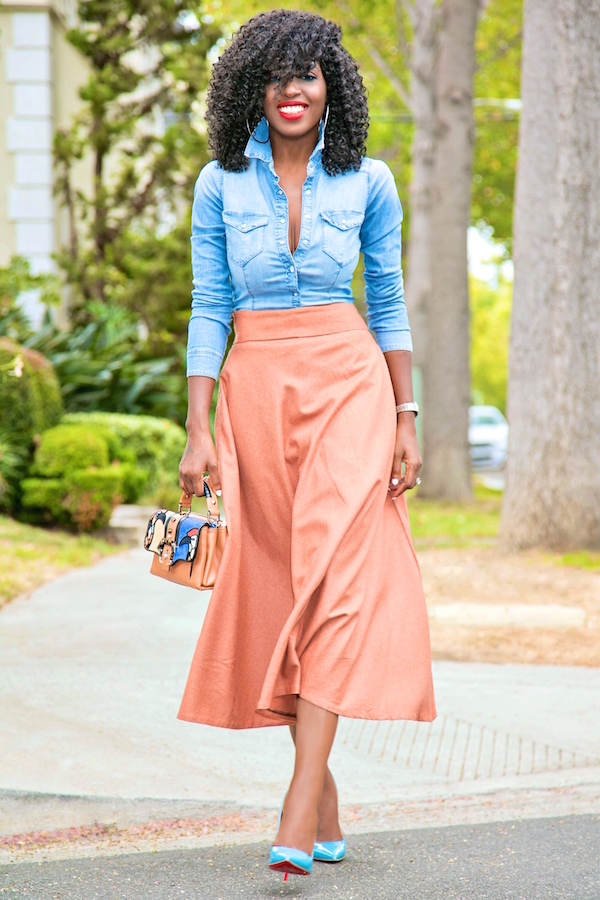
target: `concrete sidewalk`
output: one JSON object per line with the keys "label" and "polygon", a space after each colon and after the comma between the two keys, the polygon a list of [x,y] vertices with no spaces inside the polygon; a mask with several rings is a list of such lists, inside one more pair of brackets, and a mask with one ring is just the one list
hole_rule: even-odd
{"label": "concrete sidewalk", "polygon": [[[159,838],[134,829],[143,823],[212,820],[204,835],[165,824],[160,845],[197,846],[218,840],[237,842],[265,839],[274,829],[274,814],[290,776],[293,756],[287,728],[271,728],[233,732],[177,721],[176,712],[209,596],[169,585],[149,576],[149,555],[140,549],[106,559],[93,568],[73,571],[5,608],[0,614],[0,836],[102,824],[133,833],[139,850],[153,846]],[[330,764],[338,782],[346,833],[375,832],[447,824],[486,822],[596,812],[600,807],[600,669],[436,663],[434,673],[439,718],[432,724],[341,720]],[[88,844],[66,839],[39,845],[39,854],[86,855]],[[92,851],[111,853],[132,847],[130,843],[98,838]],[[0,859],[23,859],[17,843],[0,840]]]}

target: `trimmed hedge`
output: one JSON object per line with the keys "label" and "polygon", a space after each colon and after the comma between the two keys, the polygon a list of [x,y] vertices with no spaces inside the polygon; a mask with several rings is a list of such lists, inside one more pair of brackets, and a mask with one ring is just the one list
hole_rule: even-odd
{"label": "trimmed hedge", "polygon": [[90,468],[106,468],[109,464],[109,451],[107,443],[102,435],[84,427],[65,424],[61,424],[43,433],[31,470],[31,474],[50,478],[63,475],[71,471]]}
{"label": "trimmed hedge", "polygon": [[114,507],[123,497],[123,468],[116,459],[111,465],[108,444],[101,434],[83,426],[62,424],[43,433],[36,451],[32,468],[33,477],[25,478],[21,483],[24,517],[30,521],[63,525],[82,531],[89,531],[107,525]]}
{"label": "trimmed hedge", "polygon": [[131,467],[137,468],[138,473],[143,473],[145,481],[142,489],[154,489],[156,485],[168,483],[178,485],[178,465],[186,445],[186,434],[184,429],[168,420],[144,415],[131,415],[119,413],[93,412],[95,413],[70,413],[63,417],[63,423],[82,425],[101,430],[103,434],[109,433],[116,437],[121,445],[121,453],[116,457]]}
{"label": "trimmed hedge", "polygon": [[[60,387],[51,363],[40,353],[20,345],[9,338],[0,338],[0,433],[6,436],[13,445],[29,449],[35,436],[58,423],[63,413],[63,406]],[[16,360],[20,360],[20,365],[16,365]]]}

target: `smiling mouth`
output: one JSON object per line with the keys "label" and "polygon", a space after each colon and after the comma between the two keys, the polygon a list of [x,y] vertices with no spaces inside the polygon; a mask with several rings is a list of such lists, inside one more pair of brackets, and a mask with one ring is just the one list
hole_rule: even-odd
{"label": "smiling mouth", "polygon": [[298,119],[303,115],[308,108],[308,106],[304,104],[294,104],[291,103],[278,106],[278,111],[283,118],[288,119]]}

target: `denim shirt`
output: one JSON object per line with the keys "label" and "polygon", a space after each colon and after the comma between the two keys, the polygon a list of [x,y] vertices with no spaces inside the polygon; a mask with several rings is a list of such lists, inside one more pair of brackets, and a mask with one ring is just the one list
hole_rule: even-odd
{"label": "denim shirt", "polygon": [[401,232],[402,210],[392,174],[385,162],[364,157],[360,169],[329,177],[322,167],[323,129],[308,162],[306,179],[302,189],[301,231],[297,248],[292,256],[288,242],[288,203],[274,168],[266,120],[262,119],[244,150],[250,165],[244,172],[227,172],[213,160],[202,169],[195,185],[191,237],[193,278],[192,309],[188,332],[187,375],[205,375],[217,379],[224,354],[233,310],[281,309],[353,301],[351,282],[359,257],[363,253],[368,323],[382,351],[413,350],[404,296],[401,262]]}

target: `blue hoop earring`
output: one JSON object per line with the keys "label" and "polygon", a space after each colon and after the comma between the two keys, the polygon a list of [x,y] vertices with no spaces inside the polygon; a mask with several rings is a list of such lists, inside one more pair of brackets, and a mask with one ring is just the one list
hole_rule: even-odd
{"label": "blue hoop earring", "polygon": [[[269,143],[271,137],[267,137],[267,139],[262,141],[256,138],[255,133],[255,129],[251,130],[247,118],[246,121],[246,125],[250,138],[253,138],[256,142],[260,144],[264,144]],[[267,120],[267,127],[269,130],[269,125]]]}

